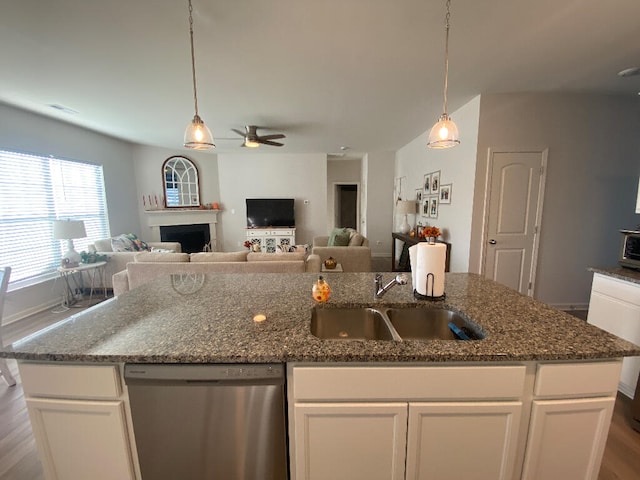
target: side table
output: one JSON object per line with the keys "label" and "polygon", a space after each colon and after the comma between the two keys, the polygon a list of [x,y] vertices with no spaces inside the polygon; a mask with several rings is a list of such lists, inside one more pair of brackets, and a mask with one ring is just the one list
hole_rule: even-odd
{"label": "side table", "polygon": [[338,272],[341,273],[343,272],[343,268],[341,264],[339,263],[336,264],[335,268],[331,269],[326,268],[326,267],[323,262],[320,270],[324,273]]}
{"label": "side table", "polygon": [[[66,288],[63,294],[63,306],[68,307],[76,303],[75,295],[75,291],[79,289],[82,291],[83,287],[82,274],[86,272],[90,280],[90,285],[89,304],[91,303],[94,291],[96,288],[96,280],[98,280],[103,290],[104,298],[107,299],[107,292],[105,274],[106,261],[92,263],[82,264],[72,267],[59,267],[57,270],[59,274],[60,278],[64,279]],[[80,278],[75,277],[79,272]]]}

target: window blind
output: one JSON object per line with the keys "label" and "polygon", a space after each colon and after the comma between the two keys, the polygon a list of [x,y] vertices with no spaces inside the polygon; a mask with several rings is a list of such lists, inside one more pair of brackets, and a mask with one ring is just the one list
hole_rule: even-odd
{"label": "window blind", "polygon": [[73,240],[75,250],[79,252],[86,250],[89,243],[109,236],[109,231],[102,166],[50,157],[0,150],[0,266],[12,266],[11,285],[31,284],[49,277],[60,264],[66,248],[66,241],[53,240],[53,221],[57,219],[84,220],[87,237]]}

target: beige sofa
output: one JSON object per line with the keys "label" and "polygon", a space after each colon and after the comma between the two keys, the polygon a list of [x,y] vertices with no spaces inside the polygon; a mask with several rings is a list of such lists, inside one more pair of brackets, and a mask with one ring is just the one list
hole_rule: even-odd
{"label": "beige sofa", "polygon": [[371,252],[368,239],[360,235],[356,235],[356,231],[352,231],[349,246],[328,246],[329,236],[320,236],[314,237],[311,253],[319,256],[322,262],[331,257],[342,266],[343,272],[370,272],[372,268]]}
{"label": "beige sofa", "polygon": [[[113,288],[112,281],[112,276],[117,273],[126,269],[126,263],[133,262],[136,254],[141,253],[136,251],[126,252],[114,252],[112,249],[111,238],[96,240],[93,245],[98,255],[106,255],[108,260],[105,269],[105,280],[107,288]],[[174,252],[182,252],[180,242],[146,242],[150,248],[154,248],[166,250],[171,250]]]}
{"label": "beige sofa", "polygon": [[242,273],[290,273],[321,272],[320,258],[316,255],[308,255],[304,252],[282,253],[255,253],[246,251],[242,252],[180,253],[156,253],[142,252],[135,255],[133,261],[128,263],[123,271],[114,274],[112,279],[114,295],[116,296],[146,283],[158,277],[173,274],[181,274]]}

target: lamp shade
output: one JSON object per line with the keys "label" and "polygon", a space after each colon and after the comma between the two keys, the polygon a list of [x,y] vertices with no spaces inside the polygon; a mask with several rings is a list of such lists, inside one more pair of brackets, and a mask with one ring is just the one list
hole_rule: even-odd
{"label": "lamp shade", "polygon": [[415,214],[416,212],[416,208],[417,204],[416,201],[402,201],[402,200],[398,202],[397,207],[397,213],[400,214]]}
{"label": "lamp shade", "polygon": [[184,138],[184,147],[191,148],[197,150],[207,150],[215,148],[211,132],[198,115],[196,113],[191,123],[186,127]]}
{"label": "lamp shade", "polygon": [[460,144],[458,129],[456,125],[446,113],[441,116],[436,124],[431,129],[428,142],[429,147],[439,149],[452,147]]}
{"label": "lamp shade", "polygon": [[84,223],[82,220],[55,220],[53,224],[53,238],[59,240],[66,240],[70,239],[83,238],[87,236]]}

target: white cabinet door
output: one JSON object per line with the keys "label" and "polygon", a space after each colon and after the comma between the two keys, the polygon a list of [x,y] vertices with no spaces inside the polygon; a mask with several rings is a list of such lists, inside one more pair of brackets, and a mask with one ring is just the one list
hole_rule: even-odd
{"label": "white cabinet door", "polygon": [[614,397],[586,399],[533,401],[533,405],[522,480],[547,480],[551,479],[574,480],[597,480],[615,401]]}
{"label": "white cabinet door", "polygon": [[[596,291],[592,291],[589,307],[588,322],[606,331],[636,344],[640,344],[640,306]],[[626,395],[633,398],[640,369],[640,357],[630,357],[624,359],[620,379],[620,390]],[[640,287],[637,286],[638,300],[640,300]]]}
{"label": "white cabinet door", "polygon": [[295,460],[292,465],[293,477],[297,480],[403,480],[405,473],[405,462],[407,415],[407,403],[335,403],[325,404],[306,403],[295,405]]}
{"label": "white cabinet door", "polygon": [[489,480],[512,479],[522,407],[521,402],[474,402],[456,403],[409,403],[409,410],[407,461],[407,480]]}
{"label": "white cabinet door", "polygon": [[66,480],[123,480],[135,478],[133,463],[129,453],[129,446],[123,401],[91,401],[39,399],[27,399],[26,401],[38,449],[47,479]]}

